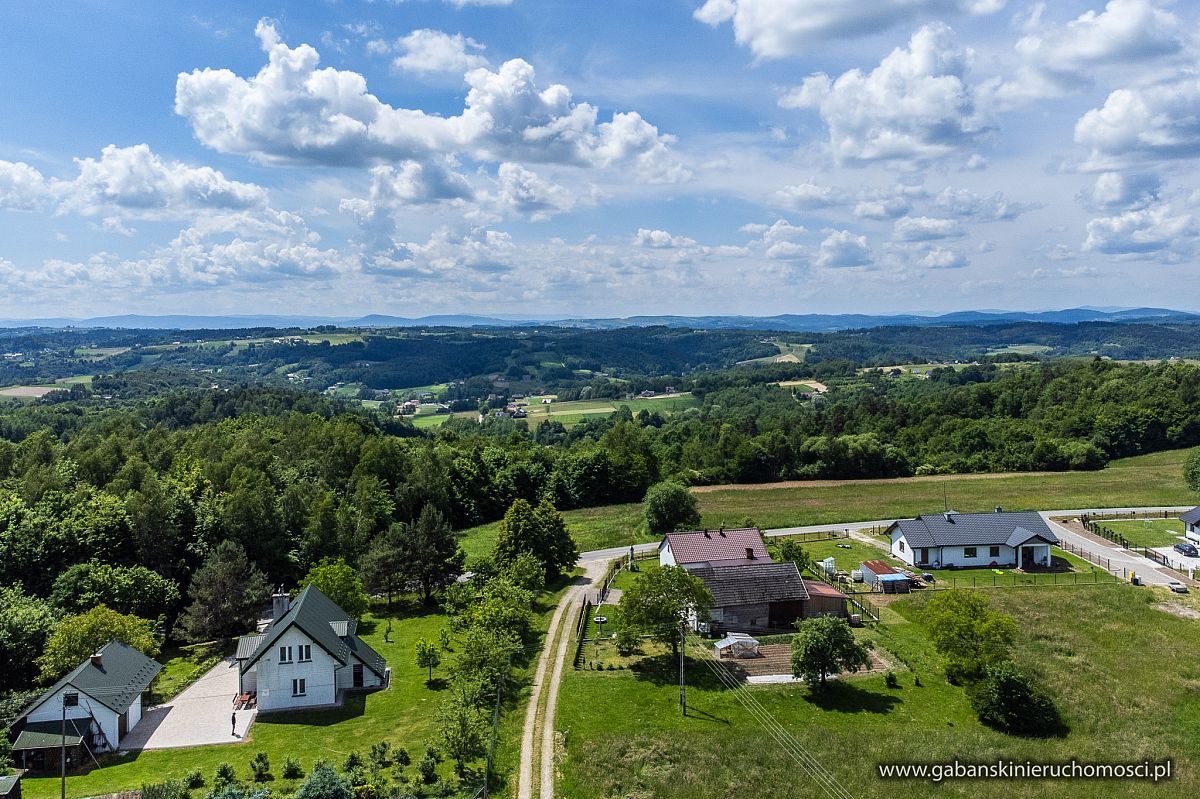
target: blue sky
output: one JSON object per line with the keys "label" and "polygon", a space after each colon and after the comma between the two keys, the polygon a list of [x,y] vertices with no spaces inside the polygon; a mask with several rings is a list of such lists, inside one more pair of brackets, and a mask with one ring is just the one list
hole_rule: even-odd
{"label": "blue sky", "polygon": [[346,0],[305,3],[61,3],[54,10],[20,0],[0,6],[6,45],[0,52],[0,317],[134,313],[479,313],[582,316],[676,313],[936,312],[967,308],[1039,309],[1083,305],[1160,305],[1194,310],[1200,275],[1195,260],[1200,233],[1198,3],[1160,0],[1035,3],[1000,0],[680,0],[590,3],[519,0]]}

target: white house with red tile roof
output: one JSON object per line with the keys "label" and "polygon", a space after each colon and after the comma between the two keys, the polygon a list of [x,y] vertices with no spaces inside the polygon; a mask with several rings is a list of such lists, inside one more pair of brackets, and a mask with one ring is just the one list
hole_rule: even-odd
{"label": "white house with red tile roof", "polygon": [[757,528],[738,528],[679,532],[667,534],[658,548],[660,566],[680,566],[689,570],[716,567],[770,563],[771,559],[767,551],[760,532]]}

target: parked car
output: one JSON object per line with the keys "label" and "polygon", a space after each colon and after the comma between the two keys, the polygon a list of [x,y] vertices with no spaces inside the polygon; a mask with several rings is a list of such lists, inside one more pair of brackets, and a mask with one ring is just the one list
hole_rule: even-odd
{"label": "parked car", "polygon": [[1188,593],[1188,587],[1181,582],[1172,580],[1173,581],[1168,582],[1168,586],[1171,591],[1177,593]]}
{"label": "parked car", "polygon": [[1194,544],[1181,542],[1174,545],[1174,550],[1188,557],[1195,557],[1200,556],[1200,553]]}

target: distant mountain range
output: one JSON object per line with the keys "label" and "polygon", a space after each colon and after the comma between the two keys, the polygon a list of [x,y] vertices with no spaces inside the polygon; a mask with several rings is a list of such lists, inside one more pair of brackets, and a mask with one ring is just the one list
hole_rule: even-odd
{"label": "distant mountain range", "polygon": [[940,315],[788,314],[761,317],[751,316],[687,316],[669,315],[587,319],[519,318],[462,314],[432,315],[415,318],[375,314],[358,317],[259,315],[204,316],[198,315],[123,315],[86,318],[47,318],[20,320],[0,320],[0,328],[49,327],[165,329],[180,330],[313,327],[324,325],[343,327],[515,327],[548,326],[594,329],[652,326],[700,329],[732,329],[801,332],[831,332],[850,329],[902,326],[906,327],[997,324],[1028,322],[1067,324],[1085,322],[1133,323],[1200,322],[1200,314],[1161,308],[1101,308],[1081,307],[1055,311],[1035,312],[988,310],[969,310]]}

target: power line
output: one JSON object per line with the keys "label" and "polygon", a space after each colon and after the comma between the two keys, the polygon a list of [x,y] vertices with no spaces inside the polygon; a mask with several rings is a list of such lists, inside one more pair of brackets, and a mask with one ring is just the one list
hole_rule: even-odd
{"label": "power line", "polygon": [[820,761],[803,747],[800,743],[753,695],[752,691],[723,667],[715,658],[701,639],[693,635],[689,639],[703,654],[701,659],[725,686],[729,688],[739,703],[792,758],[831,799],[853,799],[852,795]]}

